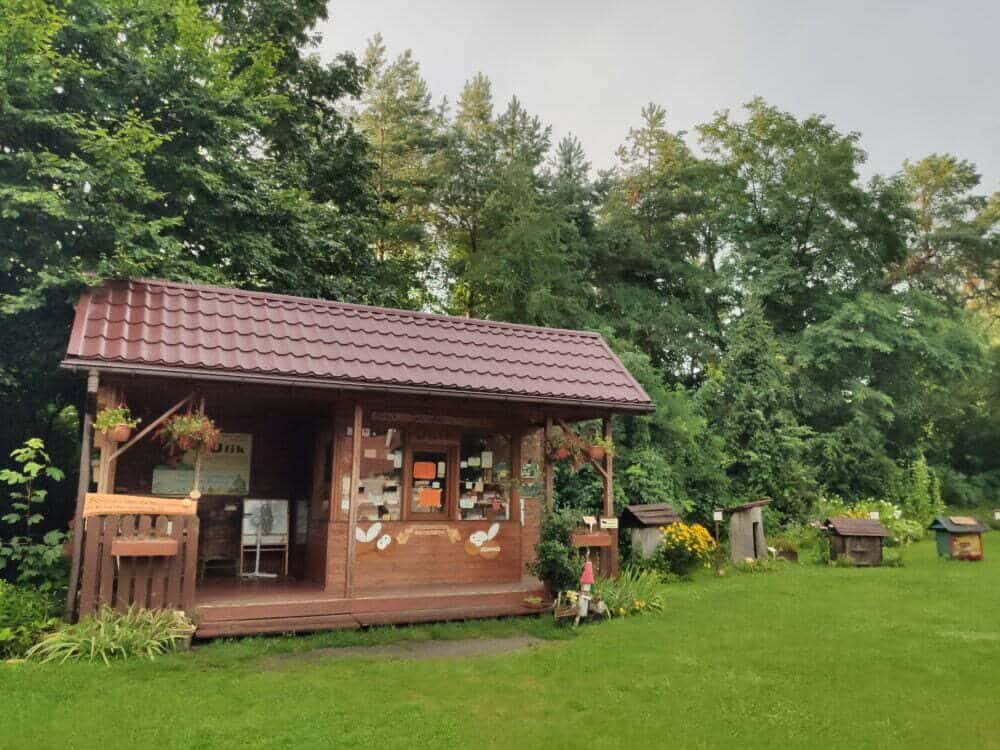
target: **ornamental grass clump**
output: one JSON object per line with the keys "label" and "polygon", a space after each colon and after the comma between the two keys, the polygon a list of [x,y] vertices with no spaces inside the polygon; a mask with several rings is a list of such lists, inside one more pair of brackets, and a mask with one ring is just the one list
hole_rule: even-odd
{"label": "ornamental grass clump", "polygon": [[604,602],[607,606],[609,614],[613,617],[621,617],[663,610],[661,590],[663,585],[662,577],[654,571],[628,567],[621,571],[617,578],[600,578],[595,581],[593,589],[594,598]]}
{"label": "ornamental grass clump", "polygon": [[706,528],[699,524],[688,524],[678,521],[660,528],[662,536],[654,554],[657,566],[660,570],[682,576],[689,576],[699,565],[707,565],[716,547],[716,543]]}
{"label": "ornamental grass clump", "polygon": [[27,651],[26,658],[39,662],[102,661],[109,665],[112,659],[135,657],[153,659],[159,655],[178,650],[188,643],[194,631],[194,626],[182,612],[170,610],[146,610],[133,605],[124,613],[119,613],[104,605],[95,616],[82,618],[78,623],[64,627],[49,635]]}

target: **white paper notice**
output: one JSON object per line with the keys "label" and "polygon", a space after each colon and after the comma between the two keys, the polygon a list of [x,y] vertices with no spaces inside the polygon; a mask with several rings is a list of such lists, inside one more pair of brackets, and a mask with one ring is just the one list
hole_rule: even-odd
{"label": "white paper notice", "polygon": [[492,468],[493,464],[493,453],[490,451],[484,451],[481,455],[482,468]]}

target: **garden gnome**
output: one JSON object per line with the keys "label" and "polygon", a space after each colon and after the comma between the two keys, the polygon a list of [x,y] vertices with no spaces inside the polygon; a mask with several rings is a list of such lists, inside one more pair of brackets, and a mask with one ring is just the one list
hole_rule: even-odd
{"label": "garden gnome", "polygon": [[581,588],[581,593],[578,600],[578,612],[574,624],[578,624],[580,620],[588,615],[589,604],[591,600],[590,592],[591,586],[594,582],[594,576],[592,563],[588,560],[585,563],[580,580]]}

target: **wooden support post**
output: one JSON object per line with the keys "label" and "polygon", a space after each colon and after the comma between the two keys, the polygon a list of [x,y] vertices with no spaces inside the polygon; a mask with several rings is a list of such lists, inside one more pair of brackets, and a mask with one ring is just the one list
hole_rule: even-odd
{"label": "wooden support post", "polygon": [[554,505],[554,475],[552,461],[549,455],[548,446],[549,441],[552,435],[553,421],[551,416],[546,416],[545,419],[543,451],[543,472],[545,509],[546,513],[552,512]]}
{"label": "wooden support post", "polygon": [[83,512],[87,493],[89,489],[91,474],[91,441],[93,421],[96,410],[96,398],[99,385],[99,374],[95,369],[88,372],[86,400],[84,407],[80,453],[78,487],[74,518],[71,566],[70,576],[65,605],[65,615],[67,619],[72,619],[75,613],[78,592],[84,530]]}
{"label": "wooden support post", "polygon": [[[605,464],[603,468],[603,513],[606,518],[615,518],[613,484],[613,456],[608,452],[605,457]],[[612,545],[607,548],[607,570],[609,575],[616,576],[618,572],[618,529],[610,530],[612,538]],[[610,442],[612,438],[612,429],[610,417],[605,417],[602,421],[603,438]]]}
{"label": "wooden support post", "polygon": [[360,472],[362,445],[363,415],[363,406],[358,402],[354,408],[354,413],[352,435],[352,447],[351,484],[349,494],[348,532],[347,547],[346,582],[346,597],[350,599],[352,595],[355,542],[358,503],[356,498],[360,484]]}

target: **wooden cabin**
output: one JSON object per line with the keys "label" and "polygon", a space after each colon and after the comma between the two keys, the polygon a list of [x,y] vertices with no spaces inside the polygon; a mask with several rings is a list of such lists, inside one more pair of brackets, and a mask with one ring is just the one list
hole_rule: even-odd
{"label": "wooden cabin", "polygon": [[831,555],[834,559],[844,555],[849,558],[858,566],[880,566],[883,558],[883,542],[892,535],[878,520],[837,517],[825,520],[823,527],[830,536]]}
{"label": "wooden cabin", "polygon": [[621,528],[630,530],[633,555],[648,559],[654,552],[662,537],[661,528],[681,520],[671,505],[664,503],[655,504],[639,504],[626,506],[619,519]]}
{"label": "wooden cabin", "polygon": [[[534,611],[525,600],[545,593],[527,571],[538,537],[541,514],[551,501],[553,472],[542,446],[546,435],[592,419],[610,439],[612,415],[651,412],[651,401],[599,335],[162,281],[110,281],[81,294],[63,366],[88,377],[80,482],[68,607],[79,616],[103,604],[182,608],[195,618],[199,637],[506,615]],[[199,458],[167,456],[154,436],[165,418],[192,410],[209,416],[223,433],[218,449]],[[96,410],[125,403],[142,421],[128,442],[116,443],[92,430]],[[612,515],[612,462],[609,456],[598,466],[604,482],[605,515]],[[616,566],[617,533],[607,565]]]}
{"label": "wooden cabin", "polygon": [[936,533],[937,555],[960,560],[981,561],[983,557],[982,533],[987,530],[985,525],[979,522],[977,518],[969,516],[950,516],[935,518],[928,528]]}
{"label": "wooden cabin", "polygon": [[730,558],[733,563],[742,563],[751,560],[755,561],[767,556],[768,552],[764,531],[763,516],[763,508],[770,503],[770,499],[761,499],[725,509],[725,514],[729,516],[729,536]]}

